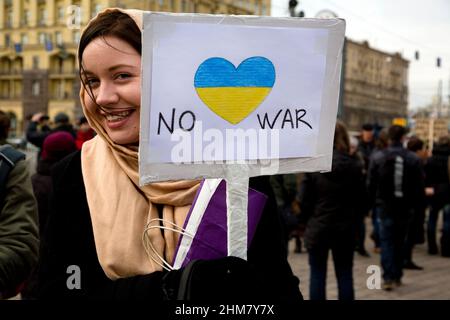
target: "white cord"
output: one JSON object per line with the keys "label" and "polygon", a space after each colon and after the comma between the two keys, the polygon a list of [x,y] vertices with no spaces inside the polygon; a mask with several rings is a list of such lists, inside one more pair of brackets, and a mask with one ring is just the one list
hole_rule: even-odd
{"label": "white cord", "polygon": [[[142,239],[143,245],[148,257],[165,270],[170,271],[174,268],[157,252],[147,234],[148,230],[153,229],[160,229],[169,230],[180,234],[184,236],[188,236],[194,239],[194,236],[190,234],[183,228],[170,221],[167,221],[159,218],[155,218],[150,220],[146,225],[143,232]],[[153,222],[161,222],[164,224],[168,224],[174,226],[175,228],[163,226],[159,224],[158,225],[150,226]],[[154,257],[155,254],[159,261]]]}

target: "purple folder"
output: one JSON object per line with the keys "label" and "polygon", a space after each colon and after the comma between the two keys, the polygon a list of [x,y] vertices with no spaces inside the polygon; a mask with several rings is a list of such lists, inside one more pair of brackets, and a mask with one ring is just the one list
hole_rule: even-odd
{"label": "purple folder", "polygon": [[[181,235],[175,252],[174,269],[184,266],[192,260],[197,259],[213,259],[227,257],[227,217],[226,194],[226,183],[224,179],[209,179],[208,183],[203,180],[198,191],[184,224],[183,228],[189,230],[196,230],[194,238],[185,235]],[[247,242],[249,247],[251,243],[267,199],[266,195],[250,188],[248,192],[248,227]],[[209,187],[212,180],[216,190]]]}

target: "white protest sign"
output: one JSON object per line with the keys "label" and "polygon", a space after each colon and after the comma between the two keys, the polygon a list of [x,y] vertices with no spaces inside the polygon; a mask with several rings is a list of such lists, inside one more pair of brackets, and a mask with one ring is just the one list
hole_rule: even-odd
{"label": "white protest sign", "polygon": [[221,16],[188,14],[144,13],[143,24],[141,130],[139,159],[141,184],[164,180],[226,177],[228,164],[245,164],[247,176],[304,171],[328,171],[331,166],[333,133],[336,118],[345,21],[337,19],[326,20],[240,16]]}

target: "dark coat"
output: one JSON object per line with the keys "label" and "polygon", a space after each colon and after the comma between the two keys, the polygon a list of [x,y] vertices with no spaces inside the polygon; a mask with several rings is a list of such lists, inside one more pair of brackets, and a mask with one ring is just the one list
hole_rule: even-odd
{"label": "dark coat", "polygon": [[[154,272],[150,274],[134,276],[113,281],[107,278],[99,263],[96,251],[92,227],[81,170],[81,152],[78,151],[59,162],[54,168],[52,173],[54,190],[51,202],[51,211],[43,244],[40,275],[40,288],[41,298],[52,299],[74,298],[85,299],[132,299],[160,302],[164,297],[161,288],[162,278],[166,272]],[[248,262],[257,267],[262,277],[260,283],[270,290],[280,300],[301,298],[298,285],[298,279],[294,276],[283,252],[283,245],[279,218],[276,213],[276,204],[267,177],[250,179],[250,186],[266,194],[269,198],[248,253]],[[66,270],[73,265],[78,266],[81,273],[81,289],[68,290],[66,282],[71,273]]]}
{"label": "dark coat", "polygon": [[316,247],[329,247],[333,244],[340,243],[345,246],[353,245],[355,228],[358,218],[367,212],[367,194],[364,181],[362,164],[357,158],[341,152],[335,151],[333,155],[332,171],[328,173],[311,173],[305,174],[300,190],[300,204],[301,208],[300,221],[306,223],[305,238],[305,246],[309,249]]}
{"label": "dark coat", "polygon": [[[372,205],[378,206],[382,209],[380,213],[380,219],[386,216],[397,217],[401,217],[401,219],[407,221],[406,216],[410,216],[413,209],[419,207],[423,206],[425,197],[424,190],[425,186],[424,181],[424,173],[420,158],[414,153],[408,150],[404,149],[399,142],[390,146],[386,149],[378,152],[372,157],[368,173],[367,182],[370,200]],[[401,202],[393,204],[390,199],[386,199],[383,195],[384,190],[380,183],[380,177],[383,166],[387,159],[395,155],[401,155],[404,161],[404,169],[402,179],[402,183],[404,195]]]}
{"label": "dark coat", "polygon": [[369,166],[370,158],[372,154],[375,149],[375,141],[365,142],[361,140],[360,140],[357,147],[357,152],[362,158],[364,162],[364,169],[366,173],[367,171]]}
{"label": "dark coat", "polygon": [[[52,183],[50,174],[50,170],[53,164],[52,162],[42,160],[38,161],[37,171],[31,178],[32,185],[34,194],[37,202],[39,223],[39,232],[41,239],[44,235],[45,227],[49,213],[49,198],[52,187]],[[36,267],[32,274],[26,282],[22,291],[21,290],[22,299],[29,300],[33,300],[37,298],[37,291],[38,275],[37,271],[38,267]]]}
{"label": "dark coat", "polygon": [[31,177],[33,187],[33,191],[37,201],[38,205],[39,220],[40,234],[42,235],[46,224],[47,218],[49,214],[49,198],[52,188],[51,173],[51,169],[54,163],[55,162],[43,160],[39,160],[36,173]]}
{"label": "dark coat", "polygon": [[432,157],[429,158],[425,166],[426,180],[426,186],[434,188],[434,195],[431,199],[431,205],[437,208],[441,208],[446,204],[450,203],[450,187],[448,167],[448,161],[450,154],[450,147],[442,145],[441,146],[437,145],[433,150]]}

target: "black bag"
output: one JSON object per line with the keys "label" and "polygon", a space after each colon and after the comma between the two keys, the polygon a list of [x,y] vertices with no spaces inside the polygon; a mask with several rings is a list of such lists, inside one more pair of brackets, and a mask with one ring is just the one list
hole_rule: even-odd
{"label": "black bag", "polygon": [[19,161],[25,159],[25,155],[21,152],[16,150],[11,146],[6,144],[0,147],[0,208],[1,210],[6,185],[10,171],[14,168],[15,164]]}
{"label": "black bag", "polygon": [[240,301],[248,302],[250,300],[261,298],[262,290],[261,286],[264,281],[258,281],[258,275],[248,262],[240,258],[234,257],[226,257],[226,258],[211,260],[194,260],[180,270],[171,271],[164,276],[162,284],[165,299],[170,300],[183,300],[209,302]]}

